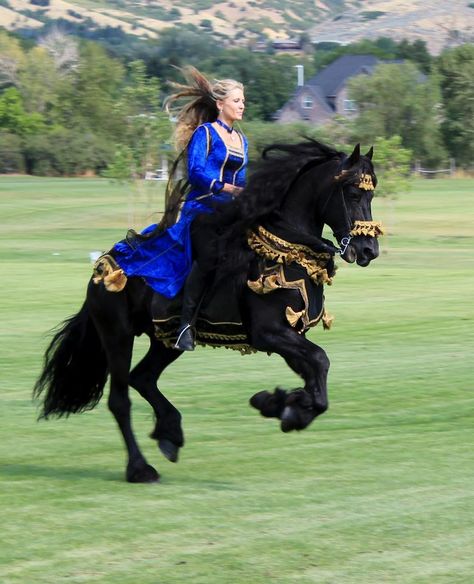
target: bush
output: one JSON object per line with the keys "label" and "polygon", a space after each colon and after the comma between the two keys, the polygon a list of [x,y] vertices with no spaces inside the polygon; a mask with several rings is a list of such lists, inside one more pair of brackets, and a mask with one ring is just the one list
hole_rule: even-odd
{"label": "bush", "polygon": [[50,132],[33,136],[25,143],[25,154],[27,171],[32,174],[54,176],[67,176],[84,174],[87,170],[99,173],[104,169],[113,157],[113,147],[102,139],[90,132],[84,132],[62,128],[58,128]]}
{"label": "bush", "polygon": [[19,136],[4,131],[0,131],[0,173],[22,173],[25,169],[25,163],[22,151],[22,142]]}

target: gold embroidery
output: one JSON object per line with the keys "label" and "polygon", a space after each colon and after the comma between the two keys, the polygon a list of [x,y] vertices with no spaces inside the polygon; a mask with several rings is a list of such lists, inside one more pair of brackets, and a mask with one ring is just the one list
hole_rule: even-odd
{"label": "gold embroidery", "polygon": [[331,258],[330,253],[319,253],[306,246],[288,242],[269,232],[261,226],[259,226],[256,233],[252,231],[248,233],[248,246],[259,255],[267,259],[273,260],[280,264],[290,264],[294,262],[304,268],[310,278],[317,284],[332,284],[332,278],[328,273],[326,267],[328,262]]}
{"label": "gold embroidery", "polygon": [[287,306],[285,313],[288,322],[293,328],[297,328],[300,333],[315,325],[323,318],[325,313],[324,306],[316,318],[311,320],[309,314],[309,299],[304,279],[290,281],[286,280],[283,265],[276,265],[271,272],[261,274],[257,280],[253,281],[247,281],[248,287],[254,292],[258,294],[266,294],[278,289],[293,289],[299,291],[304,304],[303,310],[297,311],[290,306]]}

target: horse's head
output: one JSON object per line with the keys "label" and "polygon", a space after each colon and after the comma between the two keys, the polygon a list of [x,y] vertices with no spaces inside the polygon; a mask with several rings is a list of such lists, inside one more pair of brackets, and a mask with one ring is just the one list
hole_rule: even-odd
{"label": "horse's head", "polygon": [[328,191],[328,196],[322,198],[320,210],[325,223],[330,226],[341,248],[341,257],[349,263],[357,262],[359,266],[366,266],[379,255],[379,246],[377,237],[383,233],[381,225],[372,220],[371,204],[377,182],[372,162],[373,149],[362,156],[359,143],[350,156],[342,158],[333,178],[333,186]]}

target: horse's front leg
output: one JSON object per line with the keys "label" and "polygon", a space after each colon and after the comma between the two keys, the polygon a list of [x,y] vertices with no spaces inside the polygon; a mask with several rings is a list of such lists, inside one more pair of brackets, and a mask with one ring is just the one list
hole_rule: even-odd
{"label": "horse's front leg", "polygon": [[[304,388],[300,388],[288,393],[278,388],[272,393],[265,391],[259,392],[251,398],[250,403],[266,417],[276,417],[281,419],[281,429],[286,432],[292,430],[300,430],[306,428],[314,418],[326,411],[328,407],[327,386],[327,376],[329,368],[329,360],[324,350],[295,331],[282,317],[282,311],[276,305],[272,316],[268,314],[268,304],[264,319],[257,317],[252,320],[250,336],[252,345],[258,350],[278,353],[285,359],[288,364],[304,381]],[[253,314],[263,315],[263,311],[258,311]]]}

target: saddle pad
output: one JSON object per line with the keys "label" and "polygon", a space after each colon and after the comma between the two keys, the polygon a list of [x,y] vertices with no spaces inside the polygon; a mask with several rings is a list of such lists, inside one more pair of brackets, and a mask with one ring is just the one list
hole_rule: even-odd
{"label": "saddle pad", "polygon": [[[267,294],[279,289],[295,289],[300,291],[300,301],[297,306],[286,306],[286,317],[291,326],[303,334],[308,328],[316,325],[324,315],[324,302],[323,285],[315,283],[301,267],[295,264],[285,266],[266,260],[260,260],[253,265],[247,286],[256,294]],[[232,282],[227,280],[220,283],[204,296],[195,325],[197,344],[237,349],[243,354],[256,352],[251,346],[240,315],[237,292]],[[152,301],[152,317],[155,329],[155,336],[167,346],[172,346],[176,341],[180,325],[182,294],[170,300],[155,292]],[[272,282],[272,287],[255,285],[268,281]]]}

